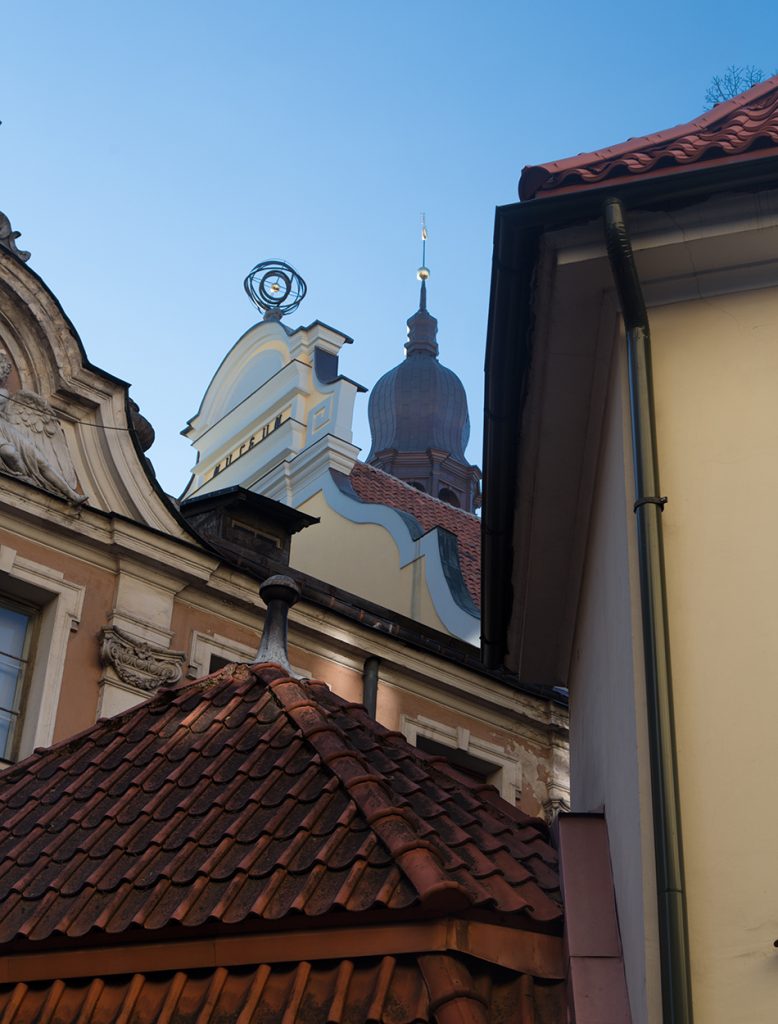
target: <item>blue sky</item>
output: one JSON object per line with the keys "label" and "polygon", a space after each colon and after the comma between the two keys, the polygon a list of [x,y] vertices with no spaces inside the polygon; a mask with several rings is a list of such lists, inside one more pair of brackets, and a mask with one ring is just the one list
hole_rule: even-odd
{"label": "blue sky", "polygon": [[[494,207],[514,200],[521,166],[581,152],[688,120],[702,111],[709,79],[732,63],[775,67],[776,10],[744,1],[716,20],[709,4],[630,3],[410,2],[209,2],[6,2],[0,4],[4,72],[0,99],[0,205],[32,254],[30,264],[53,290],[77,328],[92,362],[133,384],[131,393],[158,432],[151,456],[163,487],[178,495],[187,481],[194,454],[180,434],[225,352],[257,318],[243,291],[242,280],[254,264],[269,257],[289,260],[308,282],[308,295],[290,325],[321,319],[356,339],[343,353],[342,372],[369,386],[401,358],[406,318],[417,308],[420,211],[428,215],[429,308],[438,317],[441,360],[459,374],[468,389],[472,430],[469,458],[481,462],[482,374]],[[362,397],[355,419],[355,441],[368,453],[367,400]]]}

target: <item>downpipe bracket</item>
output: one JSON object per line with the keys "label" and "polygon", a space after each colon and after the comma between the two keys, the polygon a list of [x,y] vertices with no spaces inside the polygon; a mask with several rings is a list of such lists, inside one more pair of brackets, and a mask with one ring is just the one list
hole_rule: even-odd
{"label": "downpipe bracket", "polygon": [[644,497],[635,501],[633,507],[633,512],[637,512],[640,507],[647,504],[653,504],[658,506],[661,512],[664,508],[664,507],[668,502],[668,497]]}

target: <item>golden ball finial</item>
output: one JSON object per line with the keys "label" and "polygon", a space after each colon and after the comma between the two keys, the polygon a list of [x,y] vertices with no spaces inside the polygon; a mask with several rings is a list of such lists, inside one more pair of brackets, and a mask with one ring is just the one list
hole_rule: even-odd
{"label": "golden ball finial", "polygon": [[417,278],[422,281],[428,280],[430,276],[430,270],[425,266],[421,266],[417,272]]}

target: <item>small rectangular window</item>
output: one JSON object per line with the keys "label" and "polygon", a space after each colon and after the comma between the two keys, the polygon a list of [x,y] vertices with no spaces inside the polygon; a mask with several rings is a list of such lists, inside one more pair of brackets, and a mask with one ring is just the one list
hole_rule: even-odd
{"label": "small rectangular window", "polygon": [[432,755],[444,757],[454,766],[475,781],[481,783],[487,783],[499,767],[460,749],[449,747],[419,734],[416,740],[416,746],[421,750]]}
{"label": "small rectangular window", "polygon": [[20,606],[4,604],[0,608],[0,760],[13,761],[17,754],[25,703],[34,614]]}
{"label": "small rectangular window", "polygon": [[208,673],[209,675],[214,673],[231,663],[229,659],[216,654],[211,654]]}

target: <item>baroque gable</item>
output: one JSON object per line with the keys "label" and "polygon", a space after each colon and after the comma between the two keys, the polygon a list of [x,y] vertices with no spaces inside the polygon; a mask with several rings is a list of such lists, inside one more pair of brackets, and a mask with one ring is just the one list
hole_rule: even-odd
{"label": "baroque gable", "polygon": [[126,383],[90,365],[78,335],[48,287],[8,246],[0,246],[0,353],[8,366],[0,385],[0,473],[15,477],[65,499],[74,508],[84,504],[107,513],[116,513],[175,536],[186,537],[187,532],[157,486],[145,460]]}

